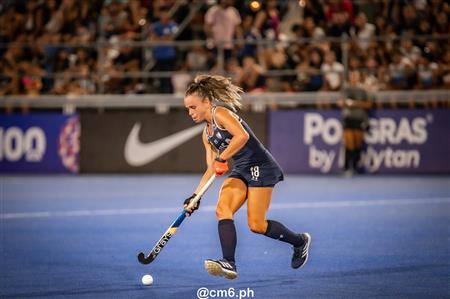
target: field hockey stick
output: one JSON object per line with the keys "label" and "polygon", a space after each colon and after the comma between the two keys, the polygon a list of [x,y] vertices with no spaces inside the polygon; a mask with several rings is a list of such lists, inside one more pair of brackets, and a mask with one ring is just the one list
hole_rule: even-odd
{"label": "field hockey stick", "polygon": [[181,224],[186,217],[186,214],[189,213],[189,209],[195,206],[202,196],[210,186],[213,182],[217,175],[213,175],[208,180],[195,197],[191,201],[189,204],[181,213],[177,218],[166,231],[153,248],[149,254],[145,255],[143,251],[138,254],[138,259],[140,263],[144,264],[148,264],[153,261],[175,233],[177,229]]}

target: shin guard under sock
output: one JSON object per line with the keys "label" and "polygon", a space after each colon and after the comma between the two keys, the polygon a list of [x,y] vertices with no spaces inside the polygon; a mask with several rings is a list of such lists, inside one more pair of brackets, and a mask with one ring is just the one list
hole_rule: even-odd
{"label": "shin guard under sock", "polygon": [[235,252],[237,241],[236,232],[234,222],[232,219],[223,219],[218,222],[218,229],[221,246],[222,248],[223,258],[231,262],[235,262]]}
{"label": "shin guard under sock", "polygon": [[271,220],[267,220],[268,224],[267,229],[264,235],[274,239],[289,243],[295,247],[299,247],[299,246],[303,245],[304,242],[302,238],[297,234],[291,231],[282,224],[276,221]]}

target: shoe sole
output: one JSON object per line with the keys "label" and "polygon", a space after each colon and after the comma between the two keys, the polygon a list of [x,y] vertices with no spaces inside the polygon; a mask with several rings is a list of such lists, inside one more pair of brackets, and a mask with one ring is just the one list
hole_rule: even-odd
{"label": "shoe sole", "polygon": [[216,262],[210,261],[205,261],[204,264],[204,266],[207,272],[212,275],[217,276],[221,276],[231,280],[231,279],[235,279],[237,277],[237,273],[235,272],[224,269],[218,264]]}

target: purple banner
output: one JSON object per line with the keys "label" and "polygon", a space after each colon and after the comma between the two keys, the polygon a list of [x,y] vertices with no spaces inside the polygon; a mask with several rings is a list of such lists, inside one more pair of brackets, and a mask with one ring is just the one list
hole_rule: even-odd
{"label": "purple banner", "polygon": [[33,114],[29,115],[0,115],[0,173],[77,173],[79,168],[79,153],[80,125],[78,115],[42,114]]}
{"label": "purple banner", "polygon": [[[378,110],[370,117],[370,128],[365,134],[365,147],[360,164],[368,173],[450,173],[450,110]],[[275,111],[270,113],[269,148],[285,171],[289,173],[339,173],[343,163],[342,134],[340,111],[297,110],[293,111]]]}

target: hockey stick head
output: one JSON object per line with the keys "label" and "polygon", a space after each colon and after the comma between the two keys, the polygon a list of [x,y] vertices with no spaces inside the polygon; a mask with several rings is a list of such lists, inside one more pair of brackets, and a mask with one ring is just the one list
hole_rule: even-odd
{"label": "hockey stick head", "polygon": [[[148,264],[153,261],[175,233],[177,229],[181,224],[186,217],[187,209],[184,209],[178,217],[167,230],[157,243],[153,248],[151,252],[146,256],[145,253],[141,252],[138,255],[138,261],[143,264]],[[214,180],[216,176],[212,175],[209,179],[203,186],[197,195],[194,199],[194,205],[204,193],[207,190]]]}
{"label": "hockey stick head", "polygon": [[154,260],[155,256],[154,257],[151,253],[147,258],[143,252],[140,252],[138,255],[138,261],[142,264],[148,264],[152,262]]}
{"label": "hockey stick head", "polygon": [[[138,254],[138,259],[140,263],[144,264],[148,264],[152,262],[168,242],[175,232],[176,232],[178,225],[174,227],[173,226],[169,228],[166,232],[161,238],[152,250],[147,256],[142,252]],[[175,225],[180,218],[182,222],[185,217],[184,211],[177,219],[177,221],[175,221],[173,225]]]}

